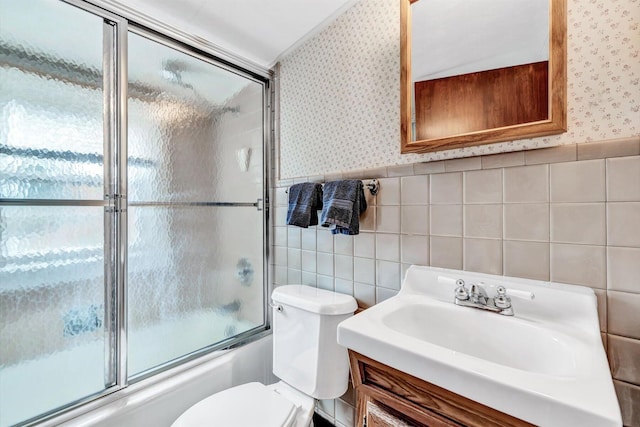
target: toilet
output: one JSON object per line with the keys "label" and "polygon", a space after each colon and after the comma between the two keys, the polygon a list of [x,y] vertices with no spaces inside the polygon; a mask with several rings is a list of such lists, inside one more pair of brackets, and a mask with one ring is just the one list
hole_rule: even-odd
{"label": "toilet", "polygon": [[339,397],[347,390],[349,365],[347,349],[337,344],[337,327],[340,322],[353,315],[357,307],[355,299],[351,296],[302,285],[289,285],[276,288],[272,294],[273,320],[273,372],[281,381],[270,386],[255,382],[233,387],[205,398],[188,409],[173,423],[171,427],[198,427],[213,426],[236,427],[306,427],[311,425],[316,399],[331,399]]}

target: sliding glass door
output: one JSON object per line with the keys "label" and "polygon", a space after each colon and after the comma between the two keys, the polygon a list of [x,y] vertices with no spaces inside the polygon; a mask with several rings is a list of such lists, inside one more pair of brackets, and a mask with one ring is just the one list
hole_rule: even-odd
{"label": "sliding glass door", "polygon": [[129,34],[129,77],[128,108],[129,112],[128,205],[128,373],[133,376],[212,345],[217,345],[264,324],[263,297],[263,241],[264,223],[261,202],[263,195],[263,85],[144,32]]}
{"label": "sliding glass door", "polygon": [[109,188],[109,172],[105,173],[110,143],[103,130],[111,112],[105,106],[109,60],[103,60],[103,45],[114,37],[114,25],[101,17],[62,2],[37,0],[27,2],[0,0],[0,375],[0,426],[12,425],[102,391],[114,383],[106,349],[114,339],[109,330],[105,300],[109,286],[108,279],[108,205],[103,196]]}
{"label": "sliding glass door", "polygon": [[131,383],[206,352],[230,346],[266,329],[265,300],[265,164],[265,107],[268,81],[128,22],[120,17],[77,0],[0,0],[0,427],[32,423],[126,387]]}

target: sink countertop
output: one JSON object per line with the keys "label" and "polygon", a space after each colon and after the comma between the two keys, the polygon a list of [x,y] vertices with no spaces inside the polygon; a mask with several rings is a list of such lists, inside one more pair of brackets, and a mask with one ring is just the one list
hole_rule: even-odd
{"label": "sink countertop", "polygon": [[[408,270],[400,292],[395,296],[344,321],[338,326],[338,342],[346,347],[380,362],[495,409],[537,425],[562,427],[572,425],[584,427],[622,426],[621,416],[599,330],[595,295],[591,289],[585,287],[429,267],[412,266]],[[463,279],[467,284],[483,282],[490,295],[495,296],[495,286],[502,285],[509,289],[534,292],[536,298],[530,301],[512,297],[514,316],[507,316],[453,304],[456,279]]]}

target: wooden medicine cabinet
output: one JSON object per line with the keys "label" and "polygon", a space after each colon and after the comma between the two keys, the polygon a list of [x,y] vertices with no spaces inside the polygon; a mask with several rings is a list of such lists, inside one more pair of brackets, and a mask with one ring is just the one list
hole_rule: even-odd
{"label": "wooden medicine cabinet", "polygon": [[486,0],[470,2],[463,0],[400,0],[401,19],[401,153],[418,153],[451,149],[562,133],[566,131],[566,0],[532,0],[525,2]]}

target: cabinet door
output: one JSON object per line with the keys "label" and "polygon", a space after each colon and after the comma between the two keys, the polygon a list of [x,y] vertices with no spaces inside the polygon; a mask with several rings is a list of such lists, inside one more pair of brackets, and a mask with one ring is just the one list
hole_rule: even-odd
{"label": "cabinet door", "polygon": [[443,427],[460,426],[456,423],[445,419],[437,415],[432,415],[426,412],[420,413],[419,420],[410,417],[409,414],[403,414],[373,400],[368,400],[366,406],[366,412],[365,417],[366,423],[366,427],[414,427],[418,426],[431,427]]}
{"label": "cabinet door", "polygon": [[[359,424],[368,421],[369,426],[419,426],[438,427],[443,426],[508,427],[533,427],[533,425],[432,384],[390,367],[352,351],[350,351],[351,370],[357,398],[357,417]],[[398,418],[401,423],[395,420],[387,421],[388,417],[378,415],[380,411],[368,408],[372,404],[378,406],[380,410]],[[369,412],[373,412],[373,421],[367,419]]]}
{"label": "cabinet door", "polygon": [[366,424],[367,427],[409,427],[410,425],[402,419],[396,416],[384,408],[380,406],[373,401],[367,401]]}

